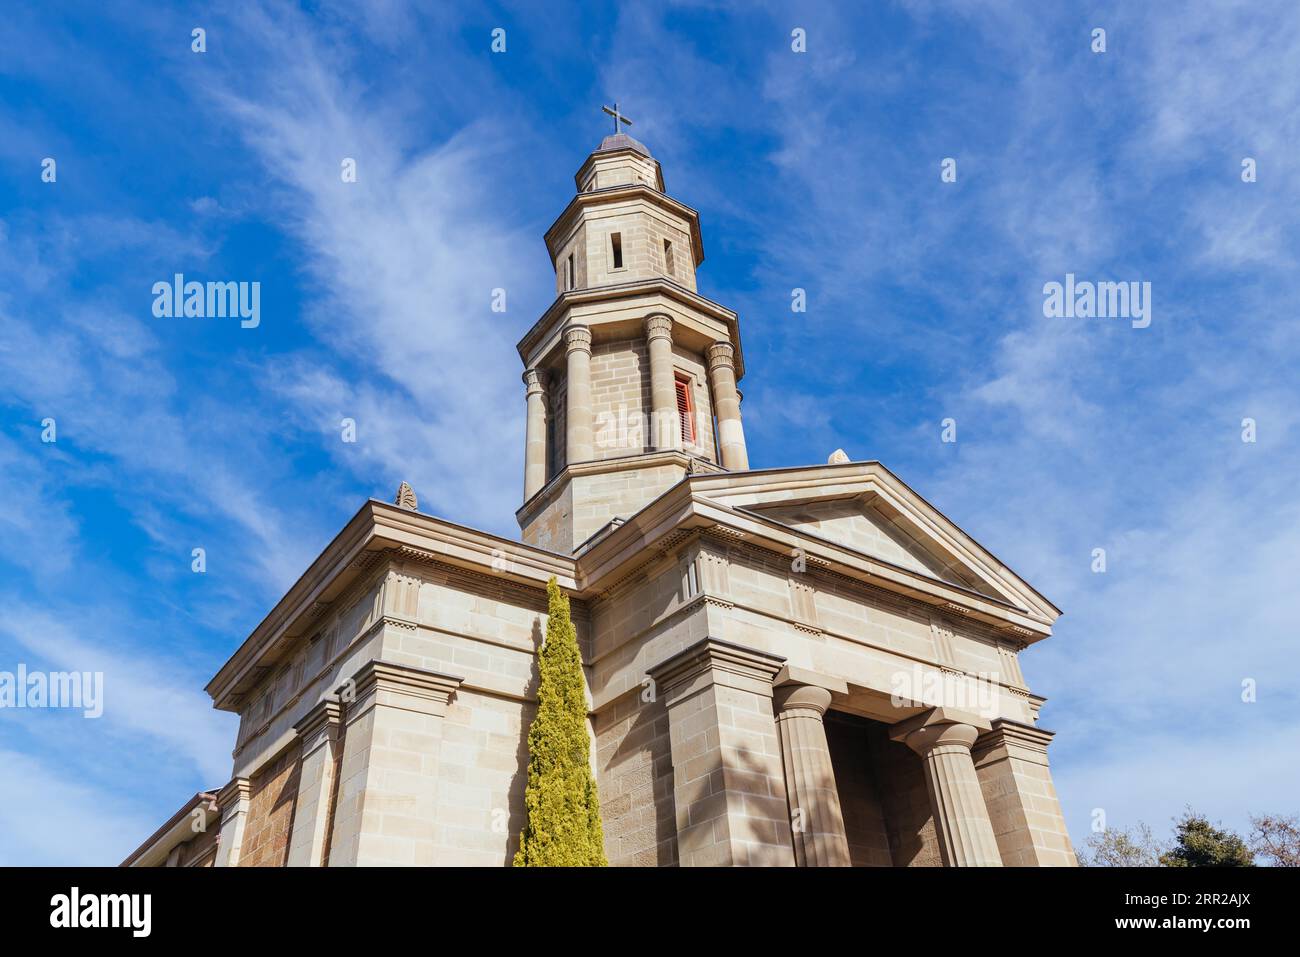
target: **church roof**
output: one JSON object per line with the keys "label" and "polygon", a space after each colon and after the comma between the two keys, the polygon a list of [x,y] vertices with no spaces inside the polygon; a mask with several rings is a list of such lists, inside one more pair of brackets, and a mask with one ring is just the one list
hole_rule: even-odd
{"label": "church roof", "polygon": [[[813,564],[1002,631],[1027,644],[1048,637],[1060,610],[878,462],[852,462],[840,464],[690,475],[603,537],[578,551],[579,583],[584,590],[594,582],[624,578],[628,568],[645,561],[661,538],[694,528],[719,528],[753,545],[771,547],[787,556],[800,547]],[[836,521],[850,516],[844,506],[851,502],[863,513],[860,520]],[[810,522],[797,513],[811,510]]]}
{"label": "church roof", "polygon": [[606,151],[622,149],[631,149],[649,158],[653,158],[647,147],[639,141],[625,133],[620,132],[604,138],[598,151]]}

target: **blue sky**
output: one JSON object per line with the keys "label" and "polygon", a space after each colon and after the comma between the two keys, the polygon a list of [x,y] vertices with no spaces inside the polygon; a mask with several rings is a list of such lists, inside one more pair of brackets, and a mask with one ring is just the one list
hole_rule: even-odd
{"label": "blue sky", "polygon": [[[202,686],[364,499],[412,482],[426,511],[511,536],[521,488],[524,394],[514,344],[551,300],[553,282],[541,236],[573,193],[572,174],[608,129],[599,107],[617,98],[663,166],[669,191],[701,212],[706,248],[700,291],[740,312],[746,354],[745,423],[754,467],[817,463],[841,445],[855,459],[879,459],[1065,610],[1054,637],[1022,657],[1031,686],[1046,696],[1055,778],[1076,843],[1100,807],[1114,826],[1146,820],[1160,831],[1188,803],[1240,829],[1250,812],[1300,812],[1300,670],[1295,665],[1300,518],[1297,390],[1300,210],[1300,9],[1293,3],[1104,4],[959,2],[840,4],[425,4],[159,4],[8,5],[0,35],[0,647],[0,668],[104,670],[107,713],[94,722],[63,712],[0,711],[0,863],[116,863],[195,791],[227,780],[236,718],[212,711]],[[234,319],[155,319],[150,287],[179,271],[194,279],[261,282],[261,326],[247,331]],[[1043,317],[1042,285],[1065,277],[1152,283],[1152,323]],[[357,159],[358,183],[340,183],[341,158]],[[791,288],[807,289],[808,312],[790,312]],[[190,572],[192,548],[207,550],[207,574]],[[341,418],[357,420],[358,442],[340,441]],[[207,29],[207,53],[190,51],[192,28]],[[507,30],[507,53],[489,52],[494,27]],[[1090,52],[1092,28],[1107,29],[1107,52]],[[957,420],[958,442],[940,442],[942,419]],[[957,159],[957,182],[940,182],[943,158]],[[1258,182],[1242,183],[1242,158],[1257,160]],[[57,182],[41,182],[42,158],[57,160]],[[793,28],[807,30],[807,53],[791,52]],[[41,442],[43,418],[57,420],[57,443]],[[496,287],[508,290],[506,314],[489,308]],[[1240,440],[1245,417],[1257,420],[1258,442]],[[1241,702],[1244,678],[1258,682],[1258,701]],[[1107,549],[1107,573],[1091,572],[1096,547]]]}

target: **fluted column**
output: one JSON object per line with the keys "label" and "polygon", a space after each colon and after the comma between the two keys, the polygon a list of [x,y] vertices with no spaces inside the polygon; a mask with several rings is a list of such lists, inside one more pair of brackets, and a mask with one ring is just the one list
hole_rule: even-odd
{"label": "fluted column", "polygon": [[527,416],[526,423],[526,448],[524,500],[528,501],[544,486],[546,478],[546,431],[544,395],[541,372],[536,369],[528,369],[523,376],[526,387]]}
{"label": "fluted column", "polygon": [[654,315],[645,318],[644,327],[649,357],[651,388],[651,404],[650,443],[657,450],[681,448],[681,425],[678,413],[673,370],[672,337],[672,319],[665,315]]}
{"label": "fluted column", "polygon": [[823,721],[832,693],[821,687],[793,684],[775,688],[774,702],[781,745],[795,856],[797,866],[851,866],[847,837]]}
{"label": "fluted column", "polygon": [[731,342],[718,342],[709,347],[707,354],[709,377],[713,397],[714,409],[718,424],[719,440],[723,467],[733,471],[744,471],[749,469],[746,445],[741,419],[739,394],[736,385],[734,362],[734,350]]}
{"label": "fluted column", "polygon": [[566,419],[567,425],[566,448],[566,461],[568,465],[589,461],[593,458],[593,445],[590,364],[592,335],[588,326],[569,326],[565,331],[567,367]]}
{"label": "fluted column", "polygon": [[943,859],[945,866],[1001,866],[1002,862],[972,757],[971,748],[979,733],[977,728],[968,724],[932,718],[928,715],[905,723],[890,737],[903,741],[921,757]]}

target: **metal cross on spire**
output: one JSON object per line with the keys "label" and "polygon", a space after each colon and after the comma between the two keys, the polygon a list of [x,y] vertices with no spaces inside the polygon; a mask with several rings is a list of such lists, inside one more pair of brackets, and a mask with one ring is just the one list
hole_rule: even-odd
{"label": "metal cross on spire", "polygon": [[602,106],[602,111],[613,117],[616,136],[620,131],[619,126],[620,122],[627,126],[632,126],[632,121],[620,113],[617,101],[616,101],[613,108],[606,106]]}

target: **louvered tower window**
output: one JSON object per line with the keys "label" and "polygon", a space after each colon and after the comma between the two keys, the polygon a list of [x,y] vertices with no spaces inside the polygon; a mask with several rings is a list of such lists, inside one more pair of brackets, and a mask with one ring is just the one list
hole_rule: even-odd
{"label": "louvered tower window", "polygon": [[695,443],[694,411],[690,379],[679,375],[675,381],[677,406],[681,428],[681,436],[684,443],[691,444]]}

